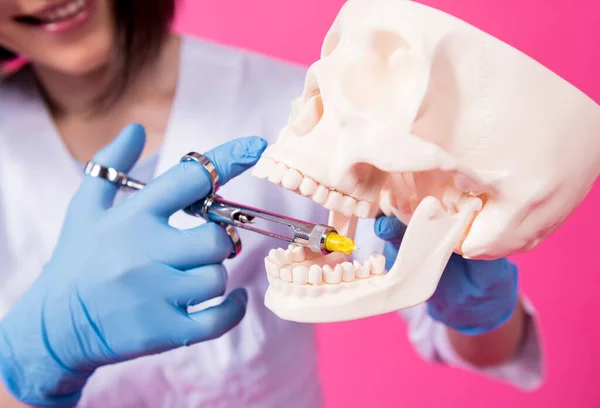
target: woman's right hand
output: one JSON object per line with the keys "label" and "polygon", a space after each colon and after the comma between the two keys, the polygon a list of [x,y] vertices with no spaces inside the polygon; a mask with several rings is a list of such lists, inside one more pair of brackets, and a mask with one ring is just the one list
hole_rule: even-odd
{"label": "woman's right hand", "polygon": [[[89,377],[98,367],[217,338],[237,325],[245,314],[247,295],[243,288],[232,291],[221,304],[189,315],[186,307],[223,295],[226,289],[227,273],[222,263],[234,250],[230,238],[221,227],[210,222],[193,229],[182,231],[167,225],[170,215],[209,195],[212,186],[209,175],[198,162],[188,161],[177,165],[153,181],[132,197],[113,206],[117,186],[102,179],[86,176],[70,205],[58,244],[51,259],[30,289],[0,323],[0,372],[7,388],[19,401],[32,405],[57,406],[74,406],[80,398],[81,390]],[[236,139],[205,154],[218,169],[221,185],[254,165],[266,147],[266,142],[259,137]],[[143,150],[145,135],[143,128],[133,125],[125,129],[116,140],[96,155],[95,162],[126,172],[132,168]]]}

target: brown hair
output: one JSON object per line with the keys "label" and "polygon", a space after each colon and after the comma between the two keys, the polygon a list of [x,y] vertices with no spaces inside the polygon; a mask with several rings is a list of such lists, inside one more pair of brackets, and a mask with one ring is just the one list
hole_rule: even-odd
{"label": "brown hair", "polygon": [[[125,1],[113,0],[112,8],[116,26],[116,30],[113,59],[115,63],[110,74],[111,80],[106,92],[98,101],[100,108],[108,106],[122,95],[135,74],[145,65],[157,58],[170,29],[175,12],[176,0],[129,0]],[[16,55],[0,47],[0,66],[5,62],[14,59]]]}

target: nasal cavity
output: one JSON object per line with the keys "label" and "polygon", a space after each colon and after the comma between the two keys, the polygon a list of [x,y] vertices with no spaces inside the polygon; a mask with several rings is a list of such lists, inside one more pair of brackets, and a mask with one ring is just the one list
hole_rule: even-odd
{"label": "nasal cavity", "polygon": [[303,136],[309,134],[317,125],[322,119],[324,112],[324,107],[317,79],[313,71],[309,70],[307,74],[305,90],[302,97],[303,102],[298,108],[298,112],[294,120],[291,125],[298,136]]}

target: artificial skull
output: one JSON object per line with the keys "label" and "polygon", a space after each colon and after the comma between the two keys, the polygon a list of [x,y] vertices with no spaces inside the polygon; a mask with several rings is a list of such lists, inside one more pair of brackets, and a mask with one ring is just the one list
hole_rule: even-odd
{"label": "artificial skull", "polygon": [[524,54],[497,39],[448,14],[420,4],[402,0],[349,0],[343,7],[323,42],[321,59],[309,68],[303,94],[292,103],[292,113],[277,142],[268,148],[253,173],[310,198],[331,210],[330,223],[343,234],[353,235],[357,218],[373,217],[379,209],[402,220],[409,225],[394,266],[385,274],[382,256],[372,256],[367,262],[351,264],[343,255],[309,256],[300,248],[274,250],[265,261],[270,283],[265,300],[266,306],[284,319],[306,322],[349,320],[394,311],[424,302],[432,295],[452,251],[473,259],[492,259],[530,250],[560,226],[590,190],[600,170],[600,107],[584,94]]}

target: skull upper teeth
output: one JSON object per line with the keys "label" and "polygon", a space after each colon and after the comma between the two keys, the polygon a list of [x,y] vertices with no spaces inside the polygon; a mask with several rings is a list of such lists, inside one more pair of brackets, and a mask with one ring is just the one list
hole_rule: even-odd
{"label": "skull upper teeth", "polygon": [[277,163],[270,158],[262,157],[253,170],[253,175],[259,178],[266,179],[287,189],[293,191],[310,198],[317,203],[330,210],[338,212],[347,216],[355,216],[361,218],[367,218],[372,208],[372,203],[351,196],[340,192],[318,183],[312,179],[303,175],[300,171],[289,167],[282,163]]}

